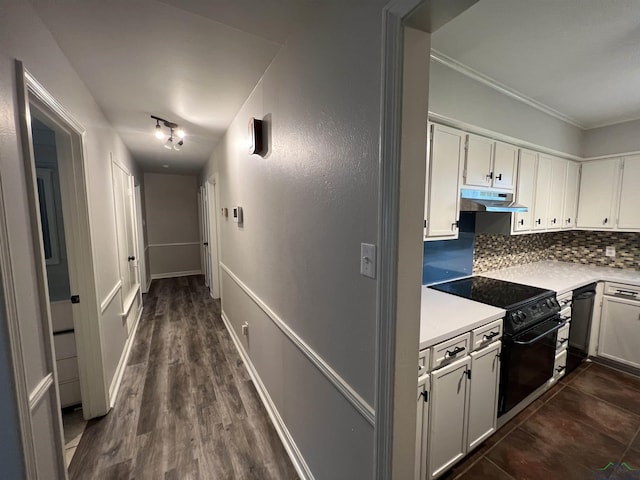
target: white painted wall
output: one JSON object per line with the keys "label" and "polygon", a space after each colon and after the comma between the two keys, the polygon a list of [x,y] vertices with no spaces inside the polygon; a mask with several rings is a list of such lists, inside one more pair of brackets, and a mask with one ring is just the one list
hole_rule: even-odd
{"label": "white painted wall", "polygon": [[[221,262],[369,404],[374,402],[375,365],[376,282],[359,274],[360,242],[375,243],[377,235],[378,174],[380,119],[381,7],[370,2],[318,2],[302,29],[282,48],[216,148],[201,178],[218,173],[219,208],[244,207],[244,225],[239,227],[229,218],[220,218]],[[222,306],[268,390],[278,410],[317,479],[372,478],[373,428],[247,295],[226,271],[222,273]],[[247,124],[251,116],[269,121],[269,152],[265,158],[248,155]],[[250,332],[248,340],[240,335],[240,325],[248,320]]]}
{"label": "white painted wall", "polygon": [[153,277],[168,277],[186,272],[197,272],[201,271],[198,202],[198,177],[193,175],[181,175],[144,173],[144,185],[146,228],[148,236],[150,272]]}
{"label": "white painted wall", "polygon": [[635,120],[614,125],[591,129],[584,131],[583,146],[584,157],[594,157],[606,155],[626,153],[640,151],[640,120]]}
{"label": "white painted wall", "polygon": [[583,133],[581,129],[505,95],[442,64],[432,60],[430,66],[429,111],[460,121],[565,153],[582,156]]}
{"label": "white painted wall", "polygon": [[[43,339],[39,322],[42,314],[33,299],[37,297],[37,288],[34,261],[32,257],[32,239],[34,235],[30,228],[25,177],[19,136],[14,59],[20,59],[31,73],[86,130],[86,173],[92,222],[93,253],[95,265],[98,301],[103,301],[119,279],[116,245],[115,224],[111,189],[110,152],[122,163],[135,172],[136,168],[123,143],[111,127],[92,97],[48,31],[27,2],[0,0],[0,174],[3,183],[10,245],[14,267],[18,312],[20,316],[24,351],[28,352],[27,363],[27,382],[30,390],[35,387],[33,380],[42,377],[44,362],[42,356]],[[113,345],[116,341],[105,336],[102,343]],[[125,344],[118,338],[120,351]]]}

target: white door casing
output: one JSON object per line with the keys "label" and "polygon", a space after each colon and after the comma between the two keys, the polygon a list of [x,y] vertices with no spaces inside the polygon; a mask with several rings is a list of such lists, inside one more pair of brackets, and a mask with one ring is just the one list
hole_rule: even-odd
{"label": "white door casing", "polygon": [[135,208],[137,236],[137,256],[139,271],[141,293],[148,293],[149,282],[146,275],[146,247],[144,241],[144,213],[142,207],[142,194],[140,185],[134,186],[135,192]]}
{"label": "white door casing", "polygon": [[208,233],[209,243],[209,264],[210,286],[211,296],[215,299],[220,298],[221,294],[219,267],[219,227],[218,223],[217,178],[214,176],[206,182],[207,196],[208,222],[209,229]]}

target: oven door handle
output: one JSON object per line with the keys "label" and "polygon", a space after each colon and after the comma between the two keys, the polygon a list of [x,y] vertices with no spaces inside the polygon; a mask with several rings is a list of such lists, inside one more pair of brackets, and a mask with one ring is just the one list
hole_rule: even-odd
{"label": "oven door handle", "polygon": [[522,342],[524,341],[513,340],[513,343],[520,345],[528,345],[534,343],[549,334],[560,329],[561,328],[566,325],[567,321],[563,321],[533,339],[528,341]]}

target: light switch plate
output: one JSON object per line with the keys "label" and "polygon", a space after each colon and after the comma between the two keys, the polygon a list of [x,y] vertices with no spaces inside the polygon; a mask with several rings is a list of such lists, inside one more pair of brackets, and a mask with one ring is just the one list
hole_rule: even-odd
{"label": "light switch plate", "polygon": [[375,279],[376,277],[376,246],[372,244],[361,243],[361,264],[360,273],[365,276]]}
{"label": "light switch plate", "polygon": [[605,256],[608,257],[615,257],[616,255],[616,253],[615,246],[607,246],[605,252]]}

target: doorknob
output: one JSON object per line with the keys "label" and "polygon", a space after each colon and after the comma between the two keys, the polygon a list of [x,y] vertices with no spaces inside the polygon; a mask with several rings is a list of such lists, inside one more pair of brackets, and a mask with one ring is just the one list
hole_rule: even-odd
{"label": "doorknob", "polygon": [[210,244],[208,242],[204,242],[203,244],[204,246],[208,246]]}
{"label": "doorknob", "polygon": [[129,262],[134,261],[135,261],[135,256],[129,256],[128,259]]}

